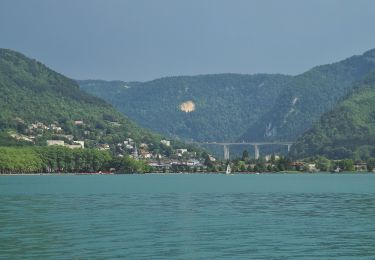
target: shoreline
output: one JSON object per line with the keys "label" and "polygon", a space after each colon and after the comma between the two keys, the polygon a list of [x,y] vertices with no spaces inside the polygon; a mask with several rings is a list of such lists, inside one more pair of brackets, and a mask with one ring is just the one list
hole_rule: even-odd
{"label": "shoreline", "polygon": [[[205,175],[228,175],[224,172],[168,172],[164,173],[160,172],[142,173],[103,173],[97,172],[99,173],[14,173],[0,174],[0,176],[76,176],[109,175],[168,175],[200,175],[198,174]],[[292,175],[297,175],[301,174],[305,175],[326,174],[338,175],[355,174],[362,174],[366,175],[371,174],[375,174],[375,172],[359,171],[347,171],[338,173],[332,172],[307,172],[285,171],[280,172],[235,172],[229,175],[267,175],[272,174],[285,175],[283,174]]]}

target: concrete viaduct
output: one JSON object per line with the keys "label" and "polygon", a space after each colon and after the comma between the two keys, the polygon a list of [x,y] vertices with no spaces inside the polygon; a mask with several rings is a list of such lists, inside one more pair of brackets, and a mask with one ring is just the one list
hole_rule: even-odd
{"label": "concrete viaduct", "polygon": [[270,142],[272,141],[268,142],[207,142],[199,143],[197,144],[204,145],[216,145],[223,146],[224,156],[224,160],[229,160],[230,151],[229,150],[229,146],[240,145],[249,145],[254,146],[255,155],[255,159],[259,159],[260,151],[260,150],[259,146],[266,145],[282,145],[287,146],[288,152],[290,151],[290,148],[293,143],[294,142],[282,141],[276,141]]}

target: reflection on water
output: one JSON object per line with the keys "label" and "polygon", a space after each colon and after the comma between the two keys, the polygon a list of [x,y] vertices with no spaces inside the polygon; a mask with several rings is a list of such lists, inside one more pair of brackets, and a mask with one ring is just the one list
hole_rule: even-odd
{"label": "reflection on water", "polygon": [[[0,258],[9,259],[25,258],[74,259],[108,258],[115,259],[152,259],[159,258],[182,259],[315,259],[375,259],[375,193],[337,193],[321,192],[317,193],[291,192],[199,192],[114,192],[110,189],[102,191],[96,195],[92,191],[85,193],[68,193],[65,188],[63,193],[16,192],[7,194],[1,193],[0,228]],[[173,180],[166,182],[171,185],[177,184]],[[28,177],[16,181],[26,182]],[[60,185],[54,180],[50,185]],[[84,185],[82,181],[82,189],[88,189]],[[149,181],[146,176],[142,181]]]}

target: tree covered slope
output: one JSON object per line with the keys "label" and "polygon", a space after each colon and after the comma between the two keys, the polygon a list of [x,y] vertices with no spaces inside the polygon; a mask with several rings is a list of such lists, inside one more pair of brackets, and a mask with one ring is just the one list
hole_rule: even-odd
{"label": "tree covered slope", "polygon": [[[138,144],[143,143],[147,144],[150,150],[162,153],[169,153],[174,144],[170,147],[166,147],[160,143],[161,137],[139,127],[104,101],[81,90],[76,82],[48,68],[42,64],[17,52],[5,49],[0,49],[0,145],[12,146],[17,145],[46,145],[46,139],[60,139],[66,142],[85,141],[85,147],[109,149],[114,153],[125,153],[130,151],[121,150],[118,144],[129,138]],[[182,146],[181,142],[175,145]]]}
{"label": "tree covered slope", "polygon": [[[281,92],[289,82],[290,76],[260,74],[256,75],[220,74],[216,75],[186,76],[163,78],[147,82],[127,83],[119,81],[108,82],[102,81],[79,81],[81,88],[86,91],[102,98],[111,103],[119,110],[134,120],[142,126],[167,135],[179,137],[183,139],[201,141],[231,141],[235,140],[258,119],[271,108]],[[183,109],[195,109],[190,112],[181,111],[181,104]]]}
{"label": "tree covered slope", "polygon": [[306,130],[311,127],[314,122],[318,120],[321,115],[334,107],[338,100],[345,96],[352,88],[356,81],[360,81],[370,71],[375,68],[375,50],[371,50],[359,56],[354,56],[345,60],[335,63],[316,67],[300,75],[295,76],[283,90],[274,103],[273,107],[255,123],[248,130],[239,140],[294,140]]}
{"label": "tree covered slope", "polygon": [[333,159],[351,158],[354,159],[366,159],[370,157],[375,157],[375,72],[372,72],[354,89],[331,111],[324,114],[318,122],[313,127],[297,140],[297,143],[293,146],[290,154],[296,158],[302,158],[317,155],[323,155]]}

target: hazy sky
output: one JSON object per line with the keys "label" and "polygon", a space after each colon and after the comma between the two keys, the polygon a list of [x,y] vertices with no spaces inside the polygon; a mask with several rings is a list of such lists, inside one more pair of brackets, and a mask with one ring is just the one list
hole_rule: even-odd
{"label": "hazy sky", "polygon": [[229,72],[238,73],[275,73],[298,74],[316,65],[333,62],[375,47],[375,1],[369,0],[282,0],[184,0],[23,0],[0,0],[0,47],[14,49],[38,60],[67,76],[78,79],[97,79],[148,80],[163,76],[186,75]]}

